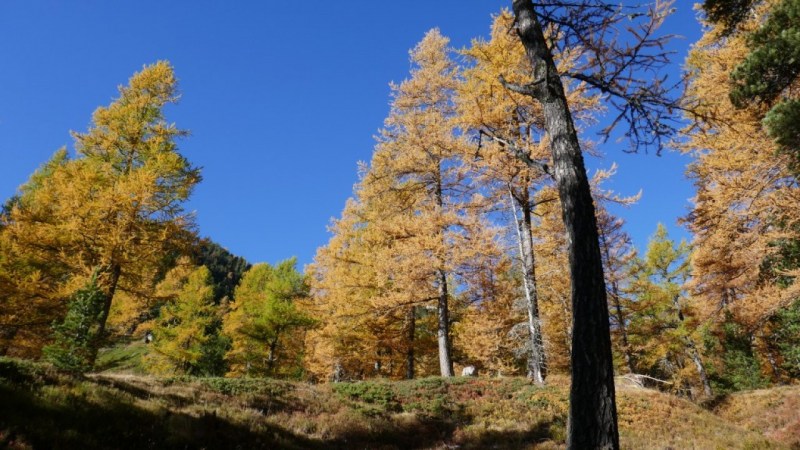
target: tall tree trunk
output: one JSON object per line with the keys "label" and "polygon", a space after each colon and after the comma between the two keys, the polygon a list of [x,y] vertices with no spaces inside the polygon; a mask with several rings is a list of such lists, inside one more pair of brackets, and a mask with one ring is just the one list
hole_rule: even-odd
{"label": "tall tree trunk", "polygon": [[121,274],[121,266],[118,264],[112,264],[107,273],[108,280],[105,288],[103,305],[99,321],[97,333],[92,340],[90,351],[90,357],[89,364],[93,367],[95,361],[100,347],[105,343],[107,336],[107,322],[112,304]]}
{"label": "tall tree trunk", "polygon": [[[544,351],[541,320],[539,312],[535,268],[535,261],[533,248],[531,206],[527,198],[527,189],[523,201],[517,200],[509,186],[509,196],[516,225],[519,248],[523,271],[523,282],[526,299],[530,345],[530,354],[528,360],[528,378],[540,385],[545,384],[546,372],[546,356]],[[517,214],[516,205],[518,201],[522,210],[522,218]]]}
{"label": "tall tree trunk", "polygon": [[[449,305],[448,307],[449,296],[446,272],[444,268],[444,261],[438,261],[439,267],[437,270],[438,284],[438,302],[437,307],[438,319],[437,336],[441,377],[450,377],[454,376],[453,363],[451,357],[449,313]],[[438,163],[440,171],[436,181],[435,196],[436,203],[441,214],[443,210],[444,204],[441,175],[441,161]],[[445,238],[445,229],[440,229],[442,245],[446,247]]]}
{"label": "tall tree trunk", "polygon": [[415,353],[414,349],[416,330],[416,315],[415,306],[411,305],[408,309],[406,321],[407,344],[406,355],[406,379],[414,379],[415,375]]}
{"label": "tall tree trunk", "polygon": [[449,318],[448,297],[449,295],[447,283],[446,274],[444,270],[438,270],[438,276],[439,280],[438,287],[438,306],[437,304],[438,320],[437,335],[440,367],[441,377],[450,377],[454,376],[453,364],[450,353]]}
{"label": "tall tree trunk", "polygon": [[562,214],[567,233],[572,291],[573,327],[571,363],[572,376],[567,444],[568,449],[619,449],[614,379],[607,300],[594,206],[580,146],[562,83],[531,0],[513,0],[513,7],[519,34],[532,67],[533,79],[531,94],[542,106],[545,120],[545,129],[549,137],[555,178],[562,206]]}

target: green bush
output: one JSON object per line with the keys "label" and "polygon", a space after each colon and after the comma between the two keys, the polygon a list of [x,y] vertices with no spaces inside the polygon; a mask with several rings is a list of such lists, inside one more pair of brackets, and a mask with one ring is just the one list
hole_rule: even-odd
{"label": "green bush", "polygon": [[333,385],[333,391],[342,396],[350,400],[354,400],[376,406],[385,411],[399,411],[399,404],[396,399],[392,387],[385,383],[361,381],[363,382],[345,383],[338,383]]}
{"label": "green bush", "polygon": [[99,338],[101,318],[105,296],[97,286],[94,276],[87,285],[74,294],[68,304],[68,309],[65,317],[62,322],[54,324],[54,343],[43,348],[43,353],[46,359],[59,369],[70,373],[82,373],[93,369]]}

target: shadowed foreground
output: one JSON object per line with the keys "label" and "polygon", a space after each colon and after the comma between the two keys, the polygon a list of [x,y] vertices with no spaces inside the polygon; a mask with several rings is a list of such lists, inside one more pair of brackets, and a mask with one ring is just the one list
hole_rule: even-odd
{"label": "shadowed foreground", "polygon": [[[47,366],[0,357],[0,448],[275,448],[298,449],[345,448],[393,449],[398,448],[564,448],[567,411],[567,379],[554,379],[551,386],[539,388],[520,378],[491,379],[431,378],[400,382],[383,381],[316,385],[260,379],[187,378],[159,379],[139,376],[106,374],[76,378],[55,372]],[[685,400],[653,391],[619,388],[621,446],[630,448],[791,448],[800,444],[793,435],[769,430],[771,439],[763,437],[752,420],[739,426]],[[800,398],[800,388],[781,388],[780,394],[772,396],[772,403],[783,401],[787,412]],[[798,417],[783,417],[787,429],[798,425]],[[727,407],[728,416],[757,416]]]}

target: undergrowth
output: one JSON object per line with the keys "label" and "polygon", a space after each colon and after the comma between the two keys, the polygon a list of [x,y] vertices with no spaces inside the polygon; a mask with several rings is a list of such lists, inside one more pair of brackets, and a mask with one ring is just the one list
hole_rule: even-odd
{"label": "undergrowth", "polygon": [[[539,387],[522,378],[426,378],[399,382],[385,380],[317,385],[266,379],[193,378],[189,377],[158,378],[123,374],[67,375],[41,364],[0,357],[0,448],[98,448],[270,448],[295,449],[360,448],[445,448],[482,449],[564,448],[568,407],[568,380],[552,376],[548,387]],[[687,401],[655,391],[620,388],[617,393],[622,448],[792,448],[789,436],[798,427],[796,409],[800,388],[758,398],[759,408],[781,410],[781,427],[771,427],[747,409],[747,398],[738,398],[726,406],[724,418]],[[790,393],[795,400],[781,400]],[[764,438],[761,429],[773,433]]]}

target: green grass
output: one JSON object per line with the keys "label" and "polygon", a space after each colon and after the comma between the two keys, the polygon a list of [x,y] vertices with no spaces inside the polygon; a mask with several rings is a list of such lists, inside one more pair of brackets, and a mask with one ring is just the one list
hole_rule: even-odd
{"label": "green grass", "polygon": [[[73,377],[59,373],[45,365],[0,357],[0,448],[54,448],[107,449],[122,448],[264,448],[297,449],[357,448],[404,449],[408,448],[511,449],[539,448],[555,449],[564,447],[568,401],[568,379],[551,376],[548,387],[538,387],[521,378],[425,379],[395,382],[385,380],[320,385],[265,379],[192,378],[159,378],[126,374],[101,373],[84,377]],[[658,392],[620,388],[618,397],[622,448],[790,448],[790,444],[764,438],[754,424],[743,426],[684,400]],[[763,401],[764,405],[775,403],[779,396]]]}
{"label": "green grass", "polygon": [[139,339],[132,341],[122,341],[112,347],[101,349],[98,355],[96,367],[98,372],[130,373],[143,375],[147,372],[144,367],[143,357],[147,354],[149,350],[148,346]]}

